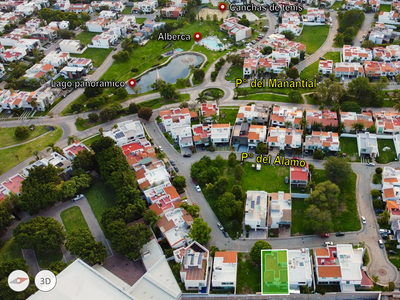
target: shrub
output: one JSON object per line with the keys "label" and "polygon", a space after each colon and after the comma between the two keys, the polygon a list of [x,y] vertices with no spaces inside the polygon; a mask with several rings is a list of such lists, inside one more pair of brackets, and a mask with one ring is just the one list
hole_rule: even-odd
{"label": "shrub", "polygon": [[375,170],[375,173],[378,174],[382,174],[383,170],[381,167],[377,167]]}
{"label": "shrub", "polygon": [[374,198],[376,198],[380,196],[381,195],[380,191],[376,189],[372,189],[370,192],[371,196]]}
{"label": "shrub", "polygon": [[322,150],[318,149],[313,153],[313,158],[316,159],[322,160],[324,156]]}
{"label": "shrub", "polygon": [[24,126],[18,126],[15,131],[15,136],[19,139],[26,139],[30,134],[30,129],[29,131],[28,127]]}

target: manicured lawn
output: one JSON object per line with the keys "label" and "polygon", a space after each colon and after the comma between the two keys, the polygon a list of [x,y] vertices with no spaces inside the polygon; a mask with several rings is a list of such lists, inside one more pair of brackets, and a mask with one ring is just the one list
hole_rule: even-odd
{"label": "manicured lawn", "polygon": [[83,120],[79,120],[75,121],[75,125],[78,131],[83,131],[100,124],[103,122],[99,119],[99,121],[95,123],[90,121],[89,119],[81,119]]}
{"label": "manicured lawn", "polygon": [[318,102],[312,97],[312,94],[309,94],[305,95],[305,96],[307,100],[307,104],[317,105],[320,103],[316,103]]}
{"label": "manicured lawn", "polygon": [[132,14],[132,7],[125,7],[123,11],[122,10],[121,14]]}
{"label": "manicured lawn", "polygon": [[[349,180],[341,183],[339,186],[340,190],[339,199],[343,200],[343,204],[339,206],[339,211],[336,215],[332,216],[334,227],[334,232],[341,231],[347,232],[348,231],[355,231],[361,229],[360,221],[358,216],[356,194],[355,192],[356,188],[356,175],[353,171]],[[291,229],[292,235],[296,235],[296,233],[305,234],[313,234],[313,232],[305,228],[304,223],[304,214],[308,206],[303,199],[293,199],[292,214],[292,222]],[[315,175],[321,182],[325,181],[323,171],[322,169]]]}
{"label": "manicured lawn", "polygon": [[[242,99],[251,100],[269,101],[278,102],[282,102],[293,103],[293,101],[291,101],[289,97],[277,94],[261,93],[259,94],[251,94],[247,96],[243,96],[239,97],[239,100],[244,100]],[[304,102],[303,98],[299,103],[304,103]]]}
{"label": "manicured lawn", "polygon": [[237,294],[256,294],[257,292],[261,292],[261,267],[254,264],[251,259],[248,253],[238,253],[238,258],[237,281]]}
{"label": "manicured lawn", "polygon": [[380,12],[390,12],[391,10],[391,5],[389,4],[381,4],[380,7]]}
{"label": "manicured lawn", "polygon": [[148,19],[146,18],[136,18],[136,23],[138,24],[142,24]]}
{"label": "manicured lawn", "polygon": [[230,123],[230,124],[232,127],[235,123],[236,117],[239,110],[239,108],[235,109],[226,109],[222,107],[220,107],[220,122],[218,123]]}
{"label": "manicured lawn", "polygon": [[107,57],[113,49],[112,48],[106,49],[87,48],[83,54],[71,54],[71,56],[76,57],[80,57],[92,59],[93,65],[95,67],[99,67]]}
{"label": "manicured lawn", "polygon": [[[397,157],[394,145],[393,140],[379,139],[378,140],[379,157],[378,159],[379,163],[385,164],[390,162],[395,161],[395,160]],[[384,149],[385,147],[389,147],[390,149],[383,151],[383,147]]]}
{"label": "manicured lawn", "polygon": [[92,137],[82,142],[86,145],[86,146],[90,148],[92,143],[95,141],[100,139],[101,137],[101,135],[99,134],[97,135]]}
{"label": "manicured lawn", "polygon": [[22,254],[21,249],[17,244],[14,239],[14,237],[9,238],[0,249],[0,260],[4,260],[21,259],[23,258]]}
{"label": "manicured lawn", "polygon": [[73,206],[61,212],[60,216],[62,220],[64,226],[67,233],[70,234],[75,230],[85,229],[89,229],[89,228],[83,215],[81,209],[77,206]]}
{"label": "manicured lawn", "polygon": [[340,147],[342,152],[345,153],[346,153],[347,157],[353,158],[357,158],[358,154],[357,140],[356,138],[342,137],[344,138],[340,138]]}
{"label": "manicured lawn", "polygon": [[206,89],[201,92],[206,93],[212,93],[214,91],[215,93],[215,91],[219,93],[219,96],[220,94],[222,98],[223,97],[225,93],[224,92],[222,89],[216,88],[208,88],[210,89]]}
{"label": "manicured lawn", "polygon": [[228,70],[225,77],[226,80],[231,82],[235,82],[235,80],[240,78],[241,80],[243,77],[243,66],[231,66]]}
{"label": "manicured lawn", "polygon": [[44,269],[48,267],[51,263],[55,262],[60,261],[62,260],[63,256],[61,249],[59,249],[55,251],[44,252],[46,253],[36,252],[38,251],[35,252],[38,263],[40,267]]}
{"label": "manicured lawn", "polygon": [[[319,60],[307,67],[301,72],[300,77],[303,80],[307,79],[311,80],[315,78],[315,74],[316,76],[318,73]],[[322,56],[328,60],[333,60],[333,62],[334,64],[338,62],[340,62],[340,52],[327,52]]]}
{"label": "manicured lawn", "polygon": [[34,160],[33,153],[35,150],[40,151],[46,148],[51,144],[56,143],[61,137],[63,132],[61,128],[57,127],[55,131],[48,134],[35,140],[23,145],[17,146],[2,150],[0,150],[0,174],[4,173],[26,159],[32,156],[32,160]]}
{"label": "manicured lawn", "polygon": [[332,7],[330,7],[336,11],[337,8],[341,8],[342,6],[342,1],[336,1]]}
{"label": "manicured lawn", "polygon": [[41,135],[47,132],[46,127],[48,126],[46,125],[42,125],[40,126],[36,126],[36,128],[32,131],[30,131],[30,136],[26,139],[18,139],[15,135],[15,131],[16,127],[4,128],[0,129],[0,148],[28,141]]}
{"label": "manicured lawn", "polygon": [[[94,36],[95,36],[101,33],[93,32],[83,31],[74,38],[81,41],[81,43],[82,43],[86,45],[90,44]],[[89,48],[84,52],[85,54],[86,52]]]}
{"label": "manicured lawn", "polygon": [[[112,66],[106,72],[103,77],[104,80],[129,80],[132,76],[137,75],[150,68],[164,62],[168,59],[160,55],[173,49],[180,48],[184,50],[188,50],[193,46],[193,42],[181,41],[165,41],[151,40],[145,45],[134,49],[134,53],[127,62],[114,62]],[[212,22],[204,21],[201,26],[202,35],[216,35],[224,39],[227,35],[219,30],[219,25]],[[211,64],[217,59],[226,53],[226,51],[220,52],[216,52],[208,50],[202,46],[197,45],[193,47],[193,51],[201,52],[207,56],[209,62],[204,69],[205,72]],[[183,27],[171,32],[171,34],[188,34],[193,35],[193,33],[198,31],[200,26],[198,22],[191,23],[186,23]],[[131,68],[137,68],[139,72],[132,73]],[[172,47],[166,47],[169,43],[173,43]]]}
{"label": "manicured lawn", "polygon": [[85,194],[86,197],[89,203],[96,218],[100,225],[101,217],[102,213],[108,208],[115,206],[115,195],[111,188],[105,184],[102,180],[100,180],[90,187]]}
{"label": "manicured lawn", "polygon": [[181,102],[190,100],[190,94],[181,94],[179,101],[171,100],[168,101],[163,98],[158,98],[154,99],[139,103],[140,107],[149,107],[153,109],[157,109],[165,105],[167,105]]}
{"label": "manicured lawn", "polygon": [[323,25],[325,26],[304,26],[303,30],[300,36],[293,39],[297,42],[300,42],[306,45],[306,52],[309,53],[313,53],[320,48],[325,41],[327,37],[329,30],[329,26],[327,25]]}

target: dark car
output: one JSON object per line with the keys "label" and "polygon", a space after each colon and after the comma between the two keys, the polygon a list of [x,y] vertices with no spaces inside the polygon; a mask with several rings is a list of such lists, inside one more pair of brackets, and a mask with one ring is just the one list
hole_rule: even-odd
{"label": "dark car", "polygon": [[223,231],[224,236],[227,238],[229,237],[229,234],[225,231]]}
{"label": "dark car", "polygon": [[389,250],[388,253],[391,255],[397,255],[397,251],[393,250]]}
{"label": "dark car", "polygon": [[174,166],[175,166],[175,162],[172,160],[170,160],[171,165]]}
{"label": "dark car", "polygon": [[320,60],[326,60],[326,58],[322,57],[320,57]]}
{"label": "dark car", "polygon": [[191,157],[191,154],[190,153],[186,153],[182,156],[185,157]]}
{"label": "dark car", "polygon": [[206,147],[204,146],[203,145],[202,150],[206,150]]}
{"label": "dark car", "polygon": [[175,172],[179,172],[179,170],[175,165],[174,168]]}
{"label": "dark car", "polygon": [[338,232],[337,231],[336,236],[345,236],[345,233],[343,232]]}
{"label": "dark car", "polygon": [[383,212],[383,210],[381,209],[377,209],[374,211],[378,214],[384,213]]}

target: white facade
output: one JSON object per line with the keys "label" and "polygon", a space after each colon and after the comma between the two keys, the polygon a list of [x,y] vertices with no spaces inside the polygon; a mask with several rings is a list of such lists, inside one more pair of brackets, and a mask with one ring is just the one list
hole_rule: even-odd
{"label": "white facade", "polygon": [[377,157],[379,156],[379,152],[378,147],[377,138],[376,134],[372,134],[368,132],[364,132],[366,133],[358,133],[357,136],[358,156],[364,155],[368,155],[372,157]]}
{"label": "white facade", "polygon": [[59,45],[61,51],[76,54],[81,54],[85,51],[87,47],[83,47],[79,40],[62,40]]}
{"label": "white facade", "polygon": [[291,225],[291,194],[280,191],[281,192],[275,193],[270,193],[271,200],[269,205],[270,217],[269,226],[274,229],[279,227],[281,225]]}
{"label": "white facade", "polygon": [[213,289],[228,289],[232,288],[235,290],[236,286],[237,270],[237,252],[226,251],[224,252],[215,252],[213,264],[213,269],[211,282]]}
{"label": "white facade", "polygon": [[284,150],[287,148],[295,149],[297,148],[301,148],[302,139],[302,135],[303,131],[296,129],[289,129],[277,127],[269,127],[268,145],[270,147],[275,147],[280,150]]}
{"label": "white facade", "polygon": [[381,23],[387,24],[396,25],[400,24],[399,20],[399,13],[396,11],[387,12],[381,11],[379,14],[378,21]]}
{"label": "white facade", "polygon": [[54,66],[54,67],[58,67],[67,64],[67,63],[70,58],[70,57],[69,53],[65,52],[51,51],[49,54],[44,57],[41,61],[42,64],[50,64]]}
{"label": "white facade", "polygon": [[211,136],[210,136],[212,144],[217,144],[221,143],[224,144],[229,143],[230,137],[230,124],[212,124],[211,127]]}
{"label": "white facade", "polygon": [[175,127],[188,126],[190,126],[191,122],[191,114],[188,108],[178,109],[180,108],[172,108],[169,110],[161,111],[160,114],[161,119],[166,132],[171,132],[171,129]]}
{"label": "white facade", "polygon": [[305,137],[304,148],[304,150],[311,151],[313,152],[318,149],[325,151],[329,151],[336,152],[340,150],[339,138],[338,133],[332,132],[312,131],[312,134]]}
{"label": "white facade", "polygon": [[140,121],[134,121],[130,120],[117,124],[117,129],[113,129],[103,132],[103,136],[112,138],[118,146],[121,146],[128,143],[141,138],[145,138],[145,135],[143,127]]}
{"label": "white facade", "polygon": [[288,256],[289,285],[290,293],[299,293],[302,286],[306,285],[311,288],[313,280],[313,270],[310,253],[308,248],[300,248],[302,249],[291,250],[287,250]]}

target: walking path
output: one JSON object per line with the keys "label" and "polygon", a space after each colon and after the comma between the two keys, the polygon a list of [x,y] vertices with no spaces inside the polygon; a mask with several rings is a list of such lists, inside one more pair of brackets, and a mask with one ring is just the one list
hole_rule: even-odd
{"label": "walking path", "polygon": [[0,150],[2,150],[11,148],[22,145],[29,143],[38,139],[48,134],[53,131],[49,131],[39,136],[29,140],[21,143],[15,144],[8,146],[0,148]]}

